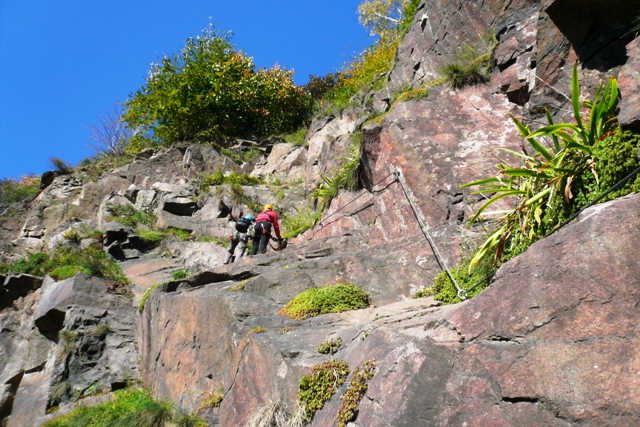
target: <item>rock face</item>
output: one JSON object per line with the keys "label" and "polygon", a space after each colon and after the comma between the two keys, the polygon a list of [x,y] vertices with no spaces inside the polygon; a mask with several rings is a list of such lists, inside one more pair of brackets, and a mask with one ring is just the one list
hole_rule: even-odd
{"label": "rock face", "polygon": [[125,387],[127,382],[139,378],[139,370],[137,365],[136,312],[130,299],[108,294],[106,283],[100,279],[80,274],[58,283],[47,277],[41,288],[15,301],[12,307],[0,312],[0,398],[0,420],[5,420],[8,426],[39,426],[46,421],[46,411],[53,406],[65,406],[70,400],[116,390]]}
{"label": "rock face", "polygon": [[[483,199],[459,188],[462,184],[495,174],[496,158],[505,159],[524,145],[510,115],[537,129],[545,107],[559,120],[571,116],[568,97],[571,64],[579,59],[582,96],[588,97],[611,76],[620,78],[620,124],[638,130],[638,43],[627,31],[636,12],[631,1],[525,0],[423,1],[401,45],[384,91],[359,94],[364,104],[314,120],[301,147],[276,138],[261,142],[241,140],[230,151],[236,159],[248,151],[260,153],[256,160],[240,165],[210,146],[183,144],[140,152],[133,163],[108,172],[92,183],[79,175],[52,175],[21,218],[0,218],[0,247],[3,259],[29,251],[71,246],[70,234],[93,231],[77,245],[100,244],[119,261],[132,282],[133,299],[108,294],[104,281],[80,274],[61,282],[25,276],[0,277],[0,421],[9,426],[38,426],[52,417],[44,412],[59,404],[63,414],[80,398],[125,387],[127,381],[140,379],[159,398],[169,398],[186,411],[196,411],[210,393],[223,393],[221,407],[200,409],[210,425],[243,426],[262,408],[275,402],[295,411],[299,380],[313,365],[332,358],[317,352],[319,342],[341,337],[341,347],[333,357],[348,362],[351,370],[375,359],[377,369],[349,426],[375,427],[460,425],[503,426],[640,425],[638,320],[640,265],[634,250],[640,242],[639,195],[586,210],[579,220],[502,266],[490,287],[470,301],[446,307],[430,298],[412,299],[414,293],[431,285],[445,264],[451,267],[485,230],[465,225]],[[362,131],[363,145],[358,191],[340,191],[314,227],[290,241],[288,248],[221,266],[226,250],[219,242],[232,234],[238,215],[257,214],[263,204],[271,203],[288,216],[311,206],[310,192],[339,168]],[[389,105],[397,90],[427,86],[439,77],[440,67],[456,60],[464,44],[472,44],[495,33],[490,82],[453,91],[442,85],[431,87],[426,97]],[[372,305],[366,309],[296,321],[277,314],[288,301],[305,290],[343,282],[356,284],[369,293]],[[259,186],[203,185],[202,175],[222,169],[261,177]],[[156,224],[124,225],[114,220],[114,205],[156,214]],[[315,415],[312,426],[332,426],[349,381]],[[159,245],[140,237],[152,229],[170,235]],[[144,293],[155,285],[140,314],[136,311]],[[386,115],[369,121],[373,111]],[[189,276],[177,281],[177,269]]]}
{"label": "rock face", "polygon": [[[193,288],[162,287],[151,296],[140,322],[143,376],[159,395],[172,398],[188,408],[196,407],[203,392],[221,389],[226,397],[216,414],[221,426],[243,425],[261,406],[278,400],[293,408],[299,379],[312,364],[328,359],[315,351],[318,343],[340,335],[343,345],[334,357],[348,361],[351,368],[373,359],[379,365],[354,422],[359,426],[469,425],[552,425],[636,425],[640,420],[637,378],[639,354],[637,306],[640,302],[640,265],[634,251],[640,241],[640,221],[636,213],[640,208],[640,196],[633,196],[589,209],[576,222],[551,237],[533,245],[526,253],[501,267],[491,287],[469,302],[437,309],[429,299],[393,303],[376,308],[322,316],[299,322],[275,314],[282,305],[276,294],[254,295],[256,288],[245,284],[245,293],[227,290],[234,281],[219,282]],[[332,425],[346,385],[315,415],[313,426]],[[268,332],[256,334],[255,326],[264,326]]]}

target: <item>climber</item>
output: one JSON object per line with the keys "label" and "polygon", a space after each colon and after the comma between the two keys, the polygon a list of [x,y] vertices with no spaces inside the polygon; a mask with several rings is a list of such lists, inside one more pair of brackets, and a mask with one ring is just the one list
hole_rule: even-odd
{"label": "climber", "polygon": [[233,255],[237,246],[239,251],[235,258],[236,261],[242,258],[246,250],[248,239],[248,232],[253,222],[253,215],[247,215],[243,217],[241,215],[236,222],[235,228],[236,229],[230,239],[230,245],[225,257],[224,264],[227,264],[232,261]]}
{"label": "climber", "polygon": [[255,235],[251,255],[262,254],[266,252],[268,242],[271,237],[271,229],[274,229],[277,240],[281,241],[280,231],[278,221],[277,215],[273,210],[273,206],[267,203],[264,207],[262,212],[256,217],[255,230]]}

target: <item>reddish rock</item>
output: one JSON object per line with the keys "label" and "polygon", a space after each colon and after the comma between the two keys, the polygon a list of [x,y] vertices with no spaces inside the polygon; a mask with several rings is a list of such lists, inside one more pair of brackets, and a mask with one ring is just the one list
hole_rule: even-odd
{"label": "reddish rock", "polygon": [[635,40],[627,45],[627,53],[628,61],[621,69],[618,82],[621,94],[620,111],[618,118],[620,125],[636,132],[640,132],[640,39],[636,38]]}
{"label": "reddish rock", "polygon": [[41,372],[39,373],[33,373],[24,375],[14,401],[11,415],[7,421],[7,427],[38,427],[42,425],[46,416],[49,388],[50,374]]}

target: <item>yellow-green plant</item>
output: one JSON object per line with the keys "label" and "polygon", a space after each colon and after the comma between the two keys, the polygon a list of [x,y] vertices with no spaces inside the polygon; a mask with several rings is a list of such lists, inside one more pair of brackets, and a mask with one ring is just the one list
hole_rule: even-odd
{"label": "yellow-green plant", "polygon": [[355,419],[357,409],[361,401],[364,397],[368,388],[368,381],[374,376],[377,366],[376,361],[365,361],[361,367],[356,367],[353,372],[352,378],[349,384],[346,392],[341,399],[341,404],[335,422],[338,427],[346,427],[347,424]]}
{"label": "yellow-green plant", "polygon": [[346,189],[352,191],[358,189],[359,179],[359,174],[361,162],[363,146],[362,141],[362,133],[354,134],[346,157],[342,164],[337,168],[332,177],[321,176],[323,181],[314,192],[312,196],[319,200],[320,207],[321,211],[328,207],[331,201],[338,193],[342,189]]}
{"label": "yellow-green plant", "polygon": [[330,399],[337,390],[345,381],[349,373],[349,368],[347,363],[341,360],[331,360],[312,366],[309,374],[302,377],[299,384],[298,400],[304,405],[306,417],[308,422],[310,422],[316,411],[322,409],[326,401]]}
{"label": "yellow-green plant", "polygon": [[[461,187],[478,186],[474,194],[492,194],[471,219],[470,225],[484,215],[502,215],[498,223],[498,227],[481,246],[472,259],[469,267],[470,271],[492,252],[496,260],[501,259],[507,245],[525,247],[541,237],[540,231],[544,212],[557,194],[562,194],[566,203],[570,204],[572,182],[584,172],[594,170],[593,145],[606,136],[615,125],[616,113],[619,93],[616,80],[611,78],[604,89],[600,86],[593,102],[587,101],[583,104],[590,109],[590,113],[584,121],[581,114],[580,88],[576,63],[572,70],[572,106],[576,123],[553,123],[551,116],[547,111],[549,125],[534,131],[513,116],[513,120],[521,134],[533,150],[532,155],[523,149],[523,153],[506,150],[520,160],[520,167],[512,167],[506,162],[498,164],[499,173],[495,176],[468,183]],[[514,208],[484,213],[488,207],[507,197],[515,198]],[[543,139],[550,141],[550,146],[545,146]]]}
{"label": "yellow-green plant", "polygon": [[279,313],[287,316],[293,319],[299,320],[327,313],[337,313],[350,310],[365,308],[369,306],[369,296],[366,291],[352,284],[344,283],[340,283],[333,286],[328,286],[320,288],[312,288],[307,290],[293,298]]}

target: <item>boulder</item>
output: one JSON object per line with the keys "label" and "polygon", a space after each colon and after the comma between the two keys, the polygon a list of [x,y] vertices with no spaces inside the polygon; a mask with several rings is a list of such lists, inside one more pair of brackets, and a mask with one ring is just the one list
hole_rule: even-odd
{"label": "boulder", "polygon": [[6,422],[6,427],[38,427],[42,425],[46,416],[47,405],[48,401],[50,374],[41,372],[24,375],[14,400],[11,415]]}
{"label": "boulder", "polygon": [[173,194],[168,194],[163,197],[160,205],[159,210],[165,211],[171,214],[181,216],[192,216],[197,208],[197,202],[190,198],[177,195]]}
{"label": "boulder", "polygon": [[41,287],[43,278],[26,274],[21,274],[19,275],[9,275],[4,281],[3,286],[0,286],[0,310],[11,305],[18,298],[23,297]]}
{"label": "boulder", "polygon": [[636,132],[640,132],[640,39],[637,38],[627,45],[627,62],[622,68],[620,72],[618,81],[621,94],[620,111],[618,118],[620,125]]}
{"label": "boulder", "polygon": [[82,273],[78,273],[73,277],[57,282],[47,276],[42,287],[42,295],[35,312],[35,325],[43,335],[56,342],[58,341],[58,333],[63,327],[68,305],[75,304],[102,307],[106,309],[113,307],[118,307],[123,304],[122,300],[118,297],[107,293],[107,284],[99,278],[88,276]]}

